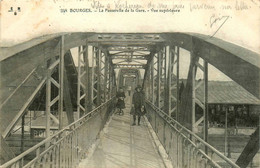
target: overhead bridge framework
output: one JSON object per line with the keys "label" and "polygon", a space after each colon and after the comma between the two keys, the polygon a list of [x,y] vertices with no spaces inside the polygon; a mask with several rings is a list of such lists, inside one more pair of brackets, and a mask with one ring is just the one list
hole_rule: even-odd
{"label": "overhead bridge framework", "polygon": [[[259,127],[251,138],[248,144],[235,164],[207,143],[208,132],[208,85],[208,64],[212,65],[229,77],[253,95],[260,99],[260,56],[256,53],[241,47],[219,39],[199,34],[183,33],[120,33],[65,33],[63,34],[45,36],[14,46],[1,49],[1,81],[0,130],[2,142],[1,146],[8,151],[8,147],[5,143],[5,139],[11,135],[14,127],[27,111],[37,106],[39,111],[45,111],[46,119],[46,139],[13,159],[5,158],[6,163],[0,167],[14,167],[19,166],[36,167],[43,163],[45,168],[52,165],[59,167],[65,166],[75,167],[104,125],[113,106],[116,92],[116,86],[122,86],[124,78],[134,76],[138,79],[137,84],[142,84],[147,97],[147,107],[151,112],[150,121],[153,128],[159,137],[164,137],[160,141],[170,156],[174,166],[178,167],[200,165],[204,167],[220,167],[222,163],[229,167],[246,167],[259,149]],[[180,49],[184,49],[190,52],[190,62],[187,79],[187,83],[180,100],[180,56]],[[195,113],[195,104],[203,108],[203,116],[196,122]],[[52,136],[50,133],[52,119],[58,122],[59,131]],[[199,138],[195,133],[197,125],[203,122],[203,139]],[[196,89],[202,85],[204,89],[203,102],[196,97]],[[92,123],[96,127],[90,134],[91,138],[87,140],[81,140],[88,131]],[[177,143],[173,148],[169,147],[169,136],[166,129],[171,130],[171,136]],[[77,61],[75,67],[72,56],[71,49],[77,47]],[[196,82],[196,75],[198,70],[203,71],[203,80]],[[31,152],[35,154],[34,158],[27,163],[25,160]],[[144,70],[144,80],[141,79],[140,69]],[[64,110],[68,119],[68,124],[64,120]],[[115,69],[119,69],[119,76],[117,80]],[[57,116],[52,115],[52,111],[57,111]],[[45,105],[39,105],[42,100]],[[191,162],[185,162],[190,158]]]}

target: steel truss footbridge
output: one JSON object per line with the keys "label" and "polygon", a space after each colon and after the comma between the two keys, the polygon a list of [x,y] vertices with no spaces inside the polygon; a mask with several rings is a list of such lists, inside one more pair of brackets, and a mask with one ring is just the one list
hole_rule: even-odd
{"label": "steel truss footbridge", "polygon": [[[246,167],[251,161],[259,149],[259,129],[258,127],[235,163],[208,143],[208,64],[211,64],[254,96],[260,99],[260,58],[259,54],[221,39],[200,34],[186,33],[89,33],[65,33],[43,36],[11,47],[1,48],[0,66],[1,70],[0,128],[1,140],[1,167],[76,167],[85,156],[88,149],[95,140],[106,123],[114,108],[116,92],[119,86],[123,86],[129,81],[133,82],[133,86],[142,85],[146,98],[147,117],[153,129],[171,160],[173,167]],[[44,139],[26,150],[25,116],[29,111],[42,111],[44,118]],[[190,53],[186,85],[180,96],[180,61],[182,48]],[[18,124],[20,125],[21,143],[21,151],[16,155],[7,142],[12,135]],[[203,85],[203,100],[197,98],[196,89]],[[196,105],[204,110],[201,118],[196,119]],[[195,134],[199,124],[203,125],[202,136]],[[203,80],[196,81],[196,75],[199,70],[203,73]],[[73,54],[78,56],[73,58]]]}

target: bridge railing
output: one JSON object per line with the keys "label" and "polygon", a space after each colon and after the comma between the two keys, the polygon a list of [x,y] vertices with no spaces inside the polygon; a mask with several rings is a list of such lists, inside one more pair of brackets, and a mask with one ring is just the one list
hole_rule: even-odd
{"label": "bridge railing", "polygon": [[[113,106],[113,102],[114,98],[113,98],[102,104],[76,121],[67,126],[50,137],[46,139],[4,164],[0,166],[0,168],[12,168],[23,167],[27,168],[40,167],[44,168],[55,167],[76,167],[80,161],[82,159],[86,156],[86,152],[91,146],[97,137],[107,120],[110,112]],[[33,154],[36,157],[30,158]]]}
{"label": "bridge railing", "polygon": [[147,116],[149,121],[158,137],[160,141],[167,153],[174,167],[179,168],[185,167],[186,168],[213,168],[211,167],[218,168],[222,167],[229,168],[240,168],[228,158],[213,147],[198,136],[183,126],[163,111],[151,103],[152,102],[147,101],[146,106],[148,112]]}

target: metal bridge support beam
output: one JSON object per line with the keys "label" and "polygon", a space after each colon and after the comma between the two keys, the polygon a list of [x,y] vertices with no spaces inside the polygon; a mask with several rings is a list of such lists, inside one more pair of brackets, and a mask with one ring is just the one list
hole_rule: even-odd
{"label": "metal bridge support beam", "polygon": [[96,107],[100,105],[101,103],[101,60],[102,56],[101,49],[97,47],[93,47],[92,64],[92,78],[93,84],[92,82],[93,94],[93,100]]}
{"label": "metal bridge support beam", "polygon": [[154,91],[155,93],[154,88],[154,82],[155,84],[154,80],[155,82],[154,69],[154,55],[153,57],[150,64],[150,68],[151,74],[150,72],[151,76],[151,89],[152,95],[151,93],[152,99],[153,100],[151,100],[153,104],[155,103],[155,99],[154,96],[155,98]]}
{"label": "metal bridge support beam", "polygon": [[[150,55],[147,61],[147,65],[145,67],[145,72],[142,85],[142,89],[143,88],[147,89],[145,91],[147,92],[145,92],[146,94],[145,95],[149,97],[150,100],[151,96],[150,98],[151,92],[151,78],[152,80],[151,73],[151,61],[153,58],[153,53],[150,53]],[[140,74],[139,72],[138,74]]]}
{"label": "metal bridge support beam", "polygon": [[96,62],[98,49],[95,48],[97,47],[92,47],[92,63],[91,78],[91,92],[92,90],[91,98],[92,102],[95,106],[96,108],[97,104],[97,69],[95,64]]}
{"label": "metal bridge support beam", "polygon": [[[156,97],[157,99],[152,103],[154,103],[161,109],[165,107],[165,104],[166,98],[164,95],[163,99],[162,96],[164,93],[165,96],[166,92],[165,94],[166,82],[166,75],[167,71],[166,66],[167,62],[166,59],[166,55],[165,48],[163,48],[163,49],[154,55],[152,60],[151,61],[151,65],[150,70],[151,68],[152,82],[152,91],[154,91],[154,85],[156,80]],[[155,61],[154,62],[154,57],[157,60]],[[156,76],[155,74],[154,72],[156,72]]]}
{"label": "metal bridge support beam", "polygon": [[63,127],[63,108],[64,92],[64,53],[65,55],[64,46],[64,36],[61,36],[60,47],[59,64],[59,94],[58,110],[59,114],[59,129],[62,129]]}
{"label": "metal bridge support beam", "polygon": [[176,118],[177,122],[179,120],[180,106],[180,95],[179,97],[180,93],[179,78],[179,62],[180,56],[179,51],[179,47],[177,47],[176,52],[176,65],[177,63],[176,72],[177,70],[176,75],[177,81],[176,88],[177,86],[176,93],[177,98],[176,109]]}
{"label": "metal bridge support beam", "polygon": [[[70,85],[72,82],[69,81],[69,73],[66,69],[65,67],[64,69],[64,87],[63,91],[64,97],[64,105],[66,110],[68,121],[69,123],[67,124],[70,124],[74,122],[74,114],[72,102],[71,91],[70,89],[72,89]],[[66,65],[65,66],[66,68]]]}
{"label": "metal bridge support beam", "polygon": [[[203,136],[205,140],[207,139],[206,136],[207,132],[206,130],[208,126],[207,120],[206,118],[208,111],[207,113],[208,91],[208,65],[206,61],[204,59],[204,63],[202,66],[199,62],[199,58],[198,60],[196,60],[194,65],[193,66],[192,85],[192,108],[193,106],[192,113],[192,130],[195,131],[197,130],[197,126],[202,122],[203,122]],[[203,86],[203,99],[202,101],[197,98],[196,95],[196,91],[202,84]],[[203,111],[203,115],[197,122],[196,120],[196,103]],[[197,82],[196,79],[196,74],[198,67],[203,73],[203,80]]]}
{"label": "metal bridge support beam", "polygon": [[[204,112],[204,139],[207,143],[208,141],[208,122],[209,124],[208,119],[208,63],[205,59],[204,61],[204,109],[205,107]],[[205,153],[208,154],[208,150],[206,146],[205,151]]]}
{"label": "metal bridge support beam", "polygon": [[84,53],[83,53],[85,69],[84,80],[85,86],[84,90],[85,94],[85,113],[90,112],[92,109],[92,101],[91,96],[92,92],[91,87],[91,81],[92,83],[91,79],[89,63],[89,46],[87,41],[86,40],[86,44],[83,49]]}
{"label": "metal bridge support beam", "polygon": [[107,56],[108,67],[107,80],[107,99],[109,100],[111,97],[111,93],[110,95],[111,90],[110,92],[111,84],[111,70],[110,57]]}
{"label": "metal bridge support beam", "polygon": [[151,79],[152,81],[151,72],[151,59],[152,55],[150,55],[150,59],[147,61],[147,65],[145,69],[145,72],[143,81],[142,88],[145,88],[145,95],[149,97],[146,98],[151,99]]}
{"label": "metal bridge support beam", "polygon": [[107,97],[106,99],[107,93],[107,83],[108,77],[107,79],[108,69],[108,63],[107,58],[105,55],[105,60],[104,64],[105,64],[104,68],[104,72],[102,73],[104,73],[103,88],[103,99],[105,103],[107,99]]}
{"label": "metal bridge support beam", "polygon": [[166,63],[165,48],[164,48],[160,51],[159,51],[157,59],[157,91],[157,104],[160,109],[164,110],[165,104],[166,99],[165,98],[166,90],[165,92],[166,75]]}
{"label": "metal bridge support beam", "polygon": [[144,77],[142,85],[142,88],[146,90],[144,90],[145,95],[147,95],[149,92],[149,90],[147,86],[147,83],[149,83],[149,69],[147,66],[145,69]]}
{"label": "metal bridge support beam", "polygon": [[166,56],[168,59],[168,65],[167,80],[165,82],[165,110],[170,116],[171,114],[171,109],[172,103],[171,96],[173,93],[171,91],[172,75],[173,71],[172,67],[173,69],[173,64],[172,59],[174,62],[174,54],[173,56],[170,52],[170,46],[166,46]]}
{"label": "metal bridge support beam", "polygon": [[[196,113],[196,91],[195,87],[196,83],[196,78],[197,66],[195,64],[198,62],[199,58],[198,58],[193,62],[192,63],[192,78],[191,82],[192,98],[192,107],[191,122],[191,130],[194,132],[198,130],[195,130]],[[191,62],[192,61],[194,56],[191,52],[191,60],[192,58]]]}
{"label": "metal bridge support beam", "polygon": [[153,104],[157,105],[158,103],[157,104],[158,100],[158,93],[157,89],[158,91],[158,85],[157,87],[158,83],[158,53],[156,53],[154,57],[154,62],[153,66],[154,72],[154,94],[155,96]]}
{"label": "metal bridge support beam", "polygon": [[[117,86],[116,79],[116,75],[113,67],[112,66],[113,71],[111,72],[113,72],[112,77],[112,86],[113,90],[112,91],[112,96],[115,96],[116,94],[117,89],[116,91]],[[113,86],[114,86],[115,87],[113,87]]]}
{"label": "metal bridge support beam", "polygon": [[[179,47],[171,46],[167,46],[166,53],[167,53],[168,61],[168,66],[167,83],[166,88],[167,86],[166,93],[166,110],[171,117],[173,113],[174,114],[173,117],[177,120],[178,120],[179,102]],[[174,73],[174,68],[175,64],[177,66],[176,69],[176,76]]]}
{"label": "metal bridge support beam", "polygon": [[[51,112],[51,108],[58,100],[58,104],[59,124],[59,129],[62,129],[63,125],[63,105],[64,83],[63,85],[64,81],[64,36],[61,36],[60,45],[60,50],[59,59],[57,60],[49,66],[47,70],[46,89],[46,138],[50,137],[50,124]],[[58,90],[58,95],[54,98],[52,100],[51,95],[51,86],[53,83],[53,86],[57,87],[59,91]],[[59,77],[58,82],[53,78],[52,77],[53,72],[58,65],[59,65],[59,69],[58,67],[59,73]],[[47,143],[45,147],[48,148],[50,144],[51,143]]]}
{"label": "metal bridge support beam", "polygon": [[151,90],[151,79],[152,81],[151,74],[151,68],[150,63],[147,62],[147,72],[148,70],[147,77],[147,81],[144,77],[144,82],[146,82],[145,85],[146,89],[147,87],[147,92],[146,97],[150,102],[151,100],[151,93],[152,95]]}
{"label": "metal bridge support beam", "polygon": [[[51,104],[50,106],[51,100],[51,70],[48,69],[47,73],[46,88],[46,137],[47,139],[50,135],[50,116]],[[49,146],[49,144],[45,146],[46,150]]]}
{"label": "metal bridge support beam", "polygon": [[[58,105],[59,119],[59,126],[60,130],[62,127],[62,121],[63,123],[62,116],[63,108],[63,104],[59,103],[61,102],[61,98],[63,98],[63,94],[62,95],[60,95],[61,91],[63,92],[63,88],[62,90],[61,87],[64,87],[60,85],[62,84],[60,80],[63,80],[63,76],[62,78],[61,75],[64,75],[59,73],[59,82],[58,82],[53,78],[52,77],[53,72],[58,65],[59,64],[60,64],[59,67],[61,70],[61,64],[62,64],[64,68],[64,60],[61,59],[63,58],[60,58],[57,60],[49,66],[47,70],[46,89],[46,138],[50,137],[50,127],[51,111],[51,107],[58,101],[59,101]],[[54,98],[52,100],[51,93],[51,86],[52,84],[59,89],[58,95]],[[45,147],[46,148],[48,148],[50,144],[51,143],[47,143]],[[61,63],[62,61],[63,63],[63,64]],[[64,70],[63,67],[62,70]],[[61,72],[60,70],[58,71]],[[62,53],[61,54],[62,56]]]}
{"label": "metal bridge support beam", "polygon": [[111,78],[112,74],[111,76],[111,70],[110,57],[108,57],[108,91],[107,89],[108,99],[112,98],[111,97],[111,93],[112,89],[111,91],[112,87],[110,86],[112,86],[111,82]]}
{"label": "metal bridge support beam", "polygon": [[236,162],[237,165],[242,168],[246,168],[253,159],[255,155],[256,155],[259,150],[260,143],[259,138],[259,131],[260,123],[258,127],[256,130],[250,137],[250,139],[239,157]]}
{"label": "metal bridge support beam", "polygon": [[181,111],[180,122],[189,129],[192,130],[193,130],[193,125],[195,120],[194,116],[195,118],[195,104],[194,91],[195,93],[194,85],[196,70],[195,62],[197,62],[199,58],[195,55],[194,51],[192,52],[191,53],[191,58],[188,75],[186,85],[181,97],[181,102],[180,109]]}
{"label": "metal bridge support beam", "polygon": [[[85,81],[86,77],[86,67],[85,69],[86,64],[84,60],[84,54],[86,49],[87,51],[87,48],[82,46],[79,46],[78,49],[78,75],[77,92],[77,119],[78,119],[83,115],[81,114],[86,112],[86,106],[85,102],[86,94],[86,85]],[[83,103],[82,101],[84,100],[84,104],[81,103]]]}
{"label": "metal bridge support beam", "polygon": [[147,77],[147,81],[144,77],[145,87],[147,90],[145,91],[147,91],[145,95],[146,95],[146,97],[150,99],[151,97],[150,98],[151,93],[151,89],[150,85],[151,81],[151,69],[150,68],[152,67],[148,66],[147,69],[147,75],[146,79]]}
{"label": "metal bridge support beam", "polygon": [[162,90],[163,92],[162,86],[164,87],[164,85],[162,85],[163,76],[162,77],[164,68],[163,65],[164,67],[163,60],[164,62],[163,52],[161,51],[157,53],[155,57],[157,58],[156,64],[157,66],[157,73],[156,78],[157,76],[156,81],[157,85],[156,90],[156,95],[157,99],[156,102],[157,108],[158,106],[161,110],[163,108],[164,98],[162,100]]}
{"label": "metal bridge support beam", "polygon": [[167,112],[167,104],[168,100],[167,95],[168,90],[167,85],[167,57],[166,46],[164,47],[163,48],[161,52],[162,52],[162,72],[161,81],[163,88],[162,90],[161,88],[162,95],[164,95],[162,105],[161,103],[161,108],[165,111]]}
{"label": "metal bridge support beam", "polygon": [[157,94],[156,92],[157,97],[156,106],[160,108],[161,97],[160,93],[161,93],[160,89],[161,91],[161,83],[160,79],[161,75],[161,53],[158,53],[157,56],[157,88],[156,90]]}
{"label": "metal bridge support beam", "polygon": [[110,63],[109,59],[110,59],[106,53],[107,70],[106,79],[107,77],[106,82],[106,99],[109,100],[110,98],[110,75],[111,71],[110,67]]}
{"label": "metal bridge support beam", "polygon": [[96,57],[96,64],[97,68],[96,70],[98,75],[97,76],[97,105],[99,106],[101,103],[101,56],[102,58],[101,53],[102,55],[100,48],[98,48],[98,51]]}
{"label": "metal bridge support beam", "polygon": [[[199,62],[199,58],[196,54],[196,52],[194,49],[191,53],[191,58],[189,71],[187,80],[186,87],[183,92],[183,96],[181,98],[181,111],[183,112],[181,121],[183,124],[194,132],[197,132],[197,127],[200,123],[204,121],[203,126],[203,136],[206,141],[207,141],[208,118],[207,106],[208,98],[208,65],[206,61],[204,59],[204,63],[202,66]],[[203,93],[204,91],[203,99],[202,101],[197,98],[196,95],[196,91],[202,84],[203,86]],[[196,120],[196,104],[201,108],[203,109],[203,115],[200,119]],[[196,75],[198,68],[204,73],[203,78],[203,80],[197,81],[196,80]],[[192,113],[189,112],[191,111]]]}
{"label": "metal bridge support beam", "polygon": [[153,100],[153,92],[152,88],[153,90],[152,85],[153,81],[152,70],[152,65],[151,67],[152,61],[148,64],[149,68],[148,67],[149,71],[149,76],[148,74],[149,81],[147,85],[148,88],[149,86],[149,92],[147,96],[147,97],[151,103]]}
{"label": "metal bridge support beam", "polygon": [[161,95],[162,97],[163,95],[162,101],[161,99],[160,107],[162,110],[166,110],[167,106],[166,108],[167,97],[166,99],[167,92],[166,94],[167,90],[167,78],[166,73],[167,75],[167,70],[166,65],[167,67],[166,52],[166,47],[163,47],[162,51],[161,49],[161,61],[160,59],[161,63],[160,62],[161,66],[161,78],[160,76],[161,87],[164,87],[160,89]]}
{"label": "metal bridge support beam", "polygon": [[104,101],[105,103],[107,99],[108,101],[108,93],[109,79],[109,59],[106,53],[105,54],[105,59],[104,57],[105,61],[104,74]]}
{"label": "metal bridge support beam", "polygon": [[107,74],[107,61],[105,53],[103,52],[101,47],[99,48],[100,52],[100,65],[99,63],[100,71],[100,92],[101,90],[100,97],[100,104],[105,102],[106,100],[106,92],[107,88],[106,90]]}
{"label": "metal bridge support beam", "polygon": [[113,91],[115,86],[116,88],[116,84],[114,84],[115,74],[114,76],[115,72],[114,74],[114,68],[113,67],[111,58],[109,58],[109,63],[110,67],[109,65],[110,71],[110,77],[109,78],[110,84],[109,88],[110,88],[109,90],[110,98],[114,97],[113,96]]}
{"label": "metal bridge support beam", "polygon": [[21,123],[22,121],[21,126],[21,147],[20,150],[22,154],[24,151],[24,132],[25,120],[25,116],[27,113],[28,112],[24,113],[22,117],[22,119]]}
{"label": "metal bridge support beam", "polygon": [[[114,82],[114,69],[113,69],[111,57],[109,55],[108,59],[109,71],[109,91],[108,89],[109,93],[109,99],[112,98],[113,95],[114,85],[115,87]],[[108,52],[107,55],[108,57]]]}

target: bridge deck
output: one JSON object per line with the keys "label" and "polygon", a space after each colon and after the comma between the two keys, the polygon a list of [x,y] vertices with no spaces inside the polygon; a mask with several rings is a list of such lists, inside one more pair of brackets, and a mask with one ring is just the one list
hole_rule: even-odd
{"label": "bridge deck", "polygon": [[125,168],[129,167],[142,168],[160,168],[165,167],[162,159],[153,143],[153,139],[150,134],[147,125],[146,121],[142,117],[140,126],[131,126],[132,122],[133,122],[132,115],[129,114],[130,110],[130,97],[126,97],[126,109],[124,110],[125,114],[122,116],[117,115],[113,115],[108,127],[104,129],[104,134],[101,138],[99,143],[96,149],[91,157],[84,160],[79,164],[80,168],[86,167],[93,168]]}

